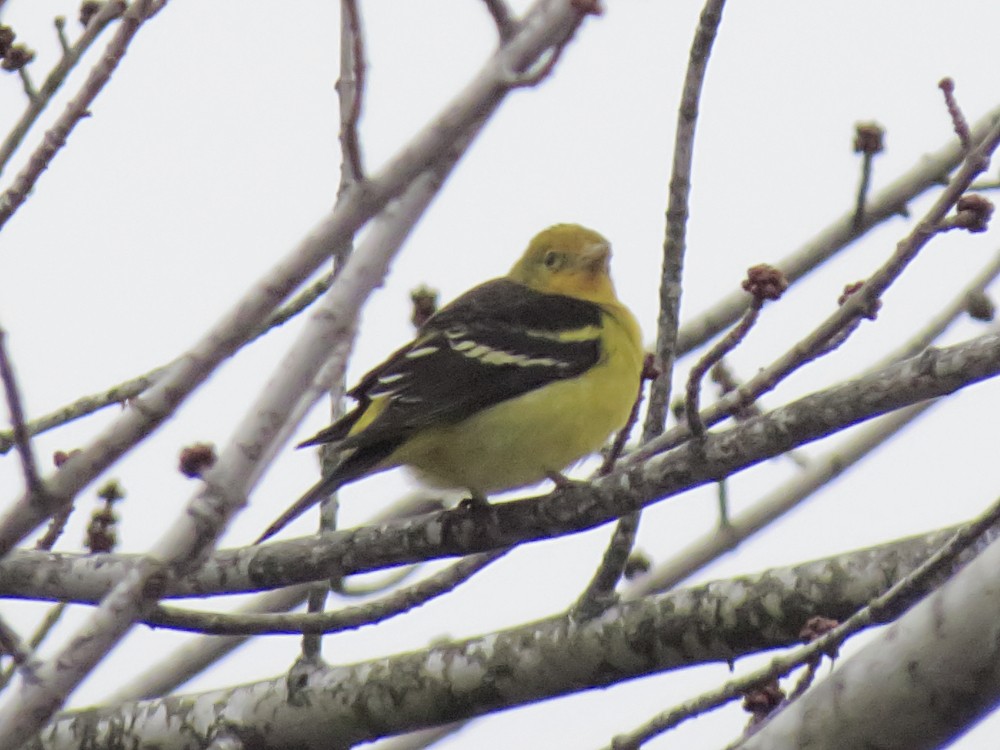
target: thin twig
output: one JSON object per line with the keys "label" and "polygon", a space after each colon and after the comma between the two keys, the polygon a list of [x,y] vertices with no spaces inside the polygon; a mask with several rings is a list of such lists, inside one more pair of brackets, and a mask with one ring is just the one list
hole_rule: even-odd
{"label": "thin twig", "polygon": [[988,191],[1000,189],[1000,180],[983,180],[985,181],[975,182],[970,186],[970,190],[977,191]]}
{"label": "thin twig", "polygon": [[[156,12],[148,9],[155,6],[150,2],[137,2],[130,6],[128,12],[123,15],[116,34],[77,95],[68,103],[63,113],[46,133],[11,186],[0,197],[0,229],[4,226],[33,189],[42,173],[47,169],[55,155],[59,152],[78,123],[88,115],[90,106],[110,79],[139,29]],[[61,65],[68,58],[62,58]]]}
{"label": "thin twig", "polygon": [[[834,660],[839,656],[838,651],[836,647],[832,650],[808,660],[805,665],[806,669],[797,681],[793,689],[787,698],[788,702],[793,701],[802,695],[813,683],[816,677],[824,655]],[[811,643],[835,629],[840,623],[836,620],[818,615],[814,615],[808,619],[800,632],[800,637],[805,645]],[[754,727],[755,731],[760,727]]]}
{"label": "thin twig", "polygon": [[630,412],[625,424],[617,434],[609,447],[600,467],[595,476],[605,476],[611,473],[623,452],[629,436],[638,420],[643,398],[644,382],[652,380],[655,376],[655,369],[651,356],[647,355],[640,378],[639,387]]}
{"label": "thin twig", "polygon": [[954,95],[955,83],[949,76],[939,82],[939,87],[943,93],[947,109],[953,125],[954,130],[965,150],[970,150],[974,144],[968,124]]}
{"label": "thin twig", "polygon": [[618,599],[616,589],[631,555],[641,516],[637,511],[621,517],[616,525],[611,538],[596,572],[587,586],[568,612],[568,616],[579,623],[598,616],[616,603]]}
{"label": "thin twig", "polygon": [[418,607],[430,600],[449,592],[507,553],[509,549],[471,555],[424,580],[388,595],[379,601],[334,611],[299,614],[238,614],[216,613],[188,610],[167,606],[158,606],[144,622],[152,626],[217,635],[303,634],[329,634],[380,622]]}
{"label": "thin twig", "polygon": [[64,58],[68,56],[72,53],[72,46],[66,34],[65,28],[66,24],[66,18],[63,16],[56,16],[54,20],[54,25],[56,32]]}
{"label": "thin twig", "polygon": [[[175,364],[175,360],[102,391],[79,399],[27,423],[28,432],[33,436],[42,433],[93,413],[109,406],[122,404],[140,395]],[[270,331],[284,324],[306,309],[329,289],[335,279],[335,273],[331,270],[314,282],[286,304],[274,312],[262,326],[245,342],[244,346],[257,340]],[[0,456],[14,447],[13,436],[10,431],[0,430]]]}
{"label": "thin twig", "polygon": [[7,350],[5,330],[0,326],[0,380],[2,380],[11,421],[13,437],[20,459],[27,491],[31,493],[41,493],[44,489],[39,476],[31,444],[30,436],[26,428],[20,394],[12,364]]}
{"label": "thin twig", "polygon": [[[340,37],[340,72],[336,86],[340,116],[341,171],[337,194],[338,201],[364,177],[364,171],[358,130],[365,85],[365,46],[360,11],[356,0],[341,0]],[[339,576],[332,576],[329,580],[316,584],[307,596],[307,613],[317,614],[324,610],[330,588],[340,586]],[[340,499],[335,492],[321,501],[319,509],[319,533],[336,530]],[[303,633],[300,661],[315,662],[320,658],[322,642],[320,633]],[[343,375],[330,386],[331,418],[336,420],[341,414],[346,385]],[[320,451],[320,470],[324,474],[333,470],[338,457],[334,446],[325,446]],[[332,274],[336,277],[353,250],[353,241],[344,245],[334,257]],[[356,327],[352,326],[349,336],[352,343],[356,335]]]}
{"label": "thin twig", "polygon": [[798,648],[772,660],[769,664],[730,681],[720,688],[702,695],[662,713],[630,733],[616,737],[608,748],[612,750],[634,750],[650,739],[695,716],[700,715],[740,697],[748,690],[771,679],[779,678],[823,655],[835,652],[849,636],[873,624],[888,622],[898,616],[902,610],[913,604],[916,593],[922,590],[988,529],[1000,520],[1000,500],[979,517],[962,528],[920,566],[837,627],[809,644]]}
{"label": "thin twig", "polygon": [[666,235],[664,243],[656,349],[656,364],[660,375],[652,382],[642,438],[645,443],[662,433],[665,425],[677,348],[684,254],[686,246],[686,229],[694,149],[694,140],[701,94],[710,53],[722,16],[725,0],[708,0],[702,11],[691,50],[678,116],[666,219]]}
{"label": "thin twig", "polygon": [[27,65],[23,65],[18,68],[18,73],[21,79],[24,92],[30,104],[38,99],[38,92],[34,85]]}
{"label": "thin twig", "polygon": [[685,413],[691,434],[697,438],[704,434],[705,427],[700,418],[699,402],[701,382],[708,370],[739,345],[755,324],[766,301],[778,301],[788,287],[788,282],[779,270],[766,264],[759,264],[748,269],[746,278],[740,286],[752,295],[751,304],[740,323],[706,353],[695,365],[690,372],[686,389]]}
{"label": "thin twig", "polygon": [[59,60],[29,103],[25,111],[0,145],[0,175],[11,157],[33,125],[65,81],[72,70],[104,29],[115,19],[121,16],[127,6],[123,0],[108,0],[91,20],[77,41]]}
{"label": "thin twig", "polygon": [[340,75],[336,85],[340,105],[341,121],[340,138],[342,155],[341,186],[339,192],[364,178],[364,169],[358,133],[358,126],[361,114],[366,77],[365,45],[359,7],[356,0],[341,0],[341,62]]}
{"label": "thin twig", "polygon": [[856,200],[856,205],[854,219],[853,223],[856,231],[863,226],[865,202],[870,188],[872,173],[873,155],[869,153],[864,153],[862,158],[861,175]]}
{"label": "thin twig", "polygon": [[[149,664],[143,673],[135,675],[116,686],[114,692],[104,698],[103,703],[113,704],[165,695],[204,671],[245,643],[250,636],[206,636],[189,640],[184,646],[170,652],[160,661]],[[255,595],[237,609],[243,613],[264,613],[287,612],[303,604],[311,584],[301,584]],[[376,525],[391,519],[404,519],[442,510],[445,504],[440,500],[411,495],[396,502],[371,518],[367,523]]]}
{"label": "thin twig", "polygon": [[[700,416],[701,421],[708,427],[720,421],[742,406],[753,402],[761,395],[771,390],[792,372],[824,351],[856,321],[869,316],[885,290],[895,282],[913,259],[941,229],[940,225],[972,181],[988,166],[990,156],[1000,142],[1000,118],[978,147],[974,149],[922,219],[906,237],[897,244],[896,250],[855,293],[851,294],[838,309],[809,334],[735,392],[706,408]],[[691,437],[690,427],[679,425],[665,434],[640,447],[621,460],[627,465],[633,465],[679,445]]]}
{"label": "thin twig", "polygon": [[[923,193],[940,186],[951,172],[965,160],[966,152],[950,137],[945,145],[934,152],[920,157],[910,169],[872,197],[867,203],[862,228],[854,228],[854,211],[853,207],[797,250],[772,264],[782,269],[791,284],[806,276],[869,230],[893,217],[908,216],[907,204]],[[678,333],[676,354],[680,356],[702,345],[735,323],[745,311],[747,302],[745,294],[734,290],[709,308],[685,323]],[[977,142],[989,134],[1000,119],[1000,107],[996,107],[981,118],[973,128],[973,141]]]}
{"label": "thin twig", "polygon": [[69,518],[75,508],[74,504],[70,504],[53,514],[46,532],[36,542],[35,548],[39,550],[51,550],[64,531]]}
{"label": "thin twig", "polygon": [[[580,622],[597,616],[614,604],[617,599],[616,588],[623,574],[631,554],[640,519],[640,513],[632,513],[622,517],[617,524],[597,570],[591,580],[568,612],[568,616]],[[644,383],[656,377],[652,357],[647,355],[637,395],[625,425],[616,436],[596,474],[601,477],[610,474],[623,451],[628,437],[637,422],[642,401]]]}
{"label": "thin twig", "polygon": [[516,34],[518,23],[514,17],[513,13],[505,1],[506,0],[483,0],[496,26],[498,35],[501,43],[504,43]]}
{"label": "thin twig", "polygon": [[31,670],[34,658],[32,652],[26,647],[17,633],[4,619],[0,616],[0,655],[6,655],[12,659],[14,667],[21,670]]}
{"label": "thin twig", "polygon": [[855,231],[860,231],[864,223],[865,206],[870,188],[872,173],[872,167],[874,156],[884,151],[884,130],[878,123],[869,122],[867,123],[858,123],[855,130],[854,151],[862,154],[862,166],[861,177],[856,199],[856,204],[853,224]]}
{"label": "thin twig", "polygon": [[711,348],[691,369],[685,391],[685,416],[690,432],[695,438],[704,434],[705,426],[700,417],[700,395],[701,381],[709,369],[737,346],[745,337],[756,323],[764,300],[755,298],[739,323],[724,337]]}
{"label": "thin twig", "polygon": [[[676,346],[689,199],[699,101],[712,48],[722,17],[725,0],[706,0],[692,44],[679,107],[668,201],[660,289],[660,303],[655,360],[655,376],[651,380],[649,401],[641,441],[646,442],[662,432],[665,422],[665,404],[669,401]],[[615,601],[614,591],[623,574],[639,528],[640,514],[636,512],[620,517],[597,571],[570,611],[576,617],[594,617]]]}
{"label": "thin twig", "polygon": [[[27,645],[33,653],[52,631],[68,607],[66,603],[60,602],[50,607],[46,612],[42,621],[37,627]],[[0,674],[0,690],[6,687],[16,672],[16,663]]]}

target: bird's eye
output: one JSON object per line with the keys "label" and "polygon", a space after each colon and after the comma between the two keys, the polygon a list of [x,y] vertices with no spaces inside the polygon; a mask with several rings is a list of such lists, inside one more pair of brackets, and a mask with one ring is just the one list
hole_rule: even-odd
{"label": "bird's eye", "polygon": [[554,269],[558,267],[560,263],[560,258],[559,253],[552,251],[548,251],[543,258],[544,265],[549,269]]}

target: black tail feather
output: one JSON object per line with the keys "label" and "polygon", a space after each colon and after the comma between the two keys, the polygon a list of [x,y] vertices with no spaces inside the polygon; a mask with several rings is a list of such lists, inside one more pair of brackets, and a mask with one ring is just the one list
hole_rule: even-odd
{"label": "black tail feather", "polygon": [[308,490],[290,506],[273,522],[267,528],[253,544],[258,544],[268,539],[289,524],[314,505],[320,502],[338,489],[343,482],[338,482],[333,475],[321,480]]}
{"label": "black tail feather", "polygon": [[349,451],[334,471],[314,485],[290,506],[271,524],[267,528],[254,543],[258,544],[271,537],[314,505],[320,502],[344,485],[359,478],[391,467],[396,465],[385,460],[402,443],[403,439],[384,441]]}

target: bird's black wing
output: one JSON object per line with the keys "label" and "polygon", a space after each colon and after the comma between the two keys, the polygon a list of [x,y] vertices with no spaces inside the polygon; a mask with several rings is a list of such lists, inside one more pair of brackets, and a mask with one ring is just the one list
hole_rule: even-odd
{"label": "bird's black wing", "polygon": [[[601,308],[597,304],[567,296],[540,293],[518,283],[500,278],[471,289],[429,319],[413,342],[399,350],[365,376],[348,394],[359,401],[355,410],[304,444],[314,444],[337,441],[344,448],[392,444],[397,445],[422,428],[459,422],[474,413],[558,380],[575,377],[597,363],[602,356],[600,338],[602,322]],[[379,408],[377,415],[362,429],[350,435],[351,428],[371,408]]]}

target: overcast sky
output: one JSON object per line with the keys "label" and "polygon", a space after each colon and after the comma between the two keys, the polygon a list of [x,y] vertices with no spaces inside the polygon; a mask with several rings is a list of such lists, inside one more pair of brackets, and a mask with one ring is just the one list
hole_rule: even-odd
{"label": "overcast sky", "polygon": [[[115,77],[0,238],[0,322],[7,331],[31,417],[168,361],[186,348],[330,208],[338,179],[337,108],[338,2],[173,1],[138,36]],[[747,266],[784,257],[852,206],[860,168],[850,146],[856,121],[876,120],[886,127],[887,151],[875,160],[875,190],[953,137],[936,82],[949,75],[970,121],[1000,103],[996,46],[1000,4],[983,0],[957,4],[851,0],[837,3],[734,3],[727,9],[708,74],[697,139],[682,314],[689,319],[739,283]],[[354,380],[410,336],[408,290],[423,282],[438,288],[444,301],[486,278],[504,273],[534,233],[553,222],[581,221],[611,238],[616,284],[653,342],[663,221],[677,101],[700,3],[609,0],[605,16],[587,21],[545,84],[513,94],[429,210],[366,310],[349,377]],[[965,520],[994,500],[1000,486],[994,429],[1000,385],[992,381],[962,393],[791,517],[698,575],[704,581],[835,553]],[[469,0],[363,3],[370,74],[360,131],[366,166],[374,171],[470,78],[495,45],[495,32],[482,3]],[[424,646],[435,637],[475,635],[557,612],[574,600],[601,558],[607,527],[566,539],[527,546],[443,599],[382,625],[325,639],[330,662],[350,662]],[[207,384],[160,433],[111,471],[128,489],[120,533],[123,551],[145,550],[195,489],[175,469],[178,447],[197,441],[223,443],[295,334],[295,322],[246,350]],[[655,713],[728,678],[722,665],[665,675],[479,720],[441,748],[596,747]],[[977,236],[953,233],[936,239],[886,297],[882,313],[832,356],[803,370],[765,401],[775,406],[859,371],[904,339],[998,250],[996,230]],[[769,310],[731,363],[744,376],[754,373],[830,313],[844,284],[865,277],[887,257],[910,224],[903,217],[887,223]],[[714,489],[706,488],[655,506],[644,518],[639,545],[658,561],[717,522]],[[245,544],[316,476],[313,455],[288,449],[226,536],[226,545]],[[31,69],[39,82],[58,54],[51,17],[76,14],[75,4],[53,0],[8,0],[2,17],[39,56]],[[186,689],[204,689],[279,675],[294,656],[298,638],[259,639]],[[74,696],[75,706],[102,699],[125,671],[185,638],[139,628]],[[650,748],[722,746],[736,736],[746,717],[733,705],[649,744]],[[403,472],[393,472],[345,489],[341,522],[354,526],[413,485]],[[788,461],[772,461],[732,480],[729,491],[736,511],[795,471]],[[40,457],[81,444],[114,414],[113,409],[37,438]],[[6,133],[25,105],[17,75],[0,77],[0,133]],[[21,480],[15,456],[0,457],[0,502],[17,497]],[[1000,722],[994,717],[953,747],[993,749]],[[93,493],[81,499],[64,545],[81,539]],[[38,126],[1,179],[5,189],[44,130]],[[3,611],[26,631],[37,609],[5,601]],[[297,434],[305,437],[324,424],[329,406],[322,404]],[[982,327],[962,322],[947,341],[975,336]],[[311,514],[294,527],[304,534],[316,523]],[[93,56],[67,86],[76,91]],[[60,97],[43,122],[62,110]]]}

